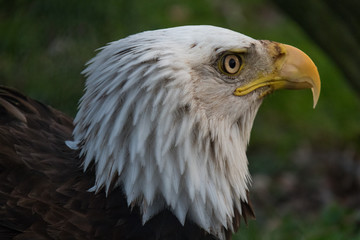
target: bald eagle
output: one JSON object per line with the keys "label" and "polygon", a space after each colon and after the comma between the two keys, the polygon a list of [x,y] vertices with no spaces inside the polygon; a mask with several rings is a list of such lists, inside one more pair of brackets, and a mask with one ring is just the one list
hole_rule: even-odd
{"label": "bald eagle", "polygon": [[5,87],[0,87],[0,239],[10,239],[228,239],[239,229],[240,221],[255,217],[248,196],[250,180],[246,150],[255,116],[264,96],[278,89],[297,89],[312,88],[315,107],[320,94],[320,80],[316,66],[306,54],[294,47],[274,42],[254,39],[236,32],[212,26],[186,26],[139,33],[108,44],[90,61],[83,73],[87,77],[84,94],[80,101],[78,112],[74,120],[59,111]]}

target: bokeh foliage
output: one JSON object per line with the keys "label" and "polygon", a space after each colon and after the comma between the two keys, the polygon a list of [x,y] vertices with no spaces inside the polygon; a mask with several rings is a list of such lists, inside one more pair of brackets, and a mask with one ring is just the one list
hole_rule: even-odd
{"label": "bokeh foliage", "polygon": [[[235,30],[258,39],[267,39],[294,45],[309,54],[318,67],[322,81],[322,90],[318,106],[313,111],[311,91],[279,91],[267,98],[260,110],[255,122],[249,151],[250,169],[256,175],[265,175],[272,179],[287,171],[299,178],[298,172],[303,173],[314,164],[305,157],[298,160],[307,166],[301,172],[291,159],[298,152],[309,149],[314,153],[337,149],[354,149],[358,155],[360,147],[360,101],[349,86],[337,67],[319,47],[315,45],[293,21],[283,15],[270,2],[263,0],[187,0],[183,1],[147,0],[126,1],[106,0],[99,1],[91,0],[11,0],[0,0],[0,84],[16,88],[30,96],[74,116],[76,112],[77,101],[82,95],[84,79],[81,73],[86,62],[95,55],[94,50],[110,42],[137,32],[180,25],[197,24],[215,25]],[[272,206],[273,210],[261,206],[254,206],[261,210],[257,221],[253,221],[239,232],[238,239],[360,239],[358,226],[360,219],[359,209],[351,209],[336,202],[336,198],[332,198],[329,202],[320,204],[315,211],[300,214],[290,209],[284,210],[281,214],[277,212],[278,205]],[[319,178],[325,171],[319,170],[308,174],[307,178]],[[270,197],[277,198],[276,191]],[[311,160],[317,159],[311,153]]]}

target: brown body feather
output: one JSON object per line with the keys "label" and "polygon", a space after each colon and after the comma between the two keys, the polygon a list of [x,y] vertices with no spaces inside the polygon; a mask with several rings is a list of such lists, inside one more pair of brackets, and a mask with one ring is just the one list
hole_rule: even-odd
{"label": "brown body feather", "polygon": [[[115,189],[106,197],[104,192],[94,193],[86,191],[94,185],[94,171],[83,172],[77,151],[69,149],[64,142],[71,139],[73,127],[72,119],[59,111],[24,96],[16,91],[0,86],[0,239],[167,239],[217,239],[188,220],[183,227],[174,215],[166,210],[162,212],[142,226],[138,207],[130,209],[120,188]],[[247,203],[242,203],[244,219],[254,216],[251,205]],[[241,215],[236,213],[233,221],[235,230],[239,228]],[[231,239],[231,231],[225,231],[228,239]]]}

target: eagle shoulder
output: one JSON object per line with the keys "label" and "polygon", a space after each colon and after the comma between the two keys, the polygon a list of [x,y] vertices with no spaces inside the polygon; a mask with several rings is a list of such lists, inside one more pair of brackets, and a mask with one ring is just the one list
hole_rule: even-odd
{"label": "eagle shoulder", "polygon": [[[57,232],[49,226],[65,225],[73,219],[71,209],[66,208],[66,204],[72,204],[72,198],[76,191],[71,187],[64,187],[74,182],[75,176],[82,171],[79,169],[80,162],[77,158],[77,153],[67,148],[64,142],[71,137],[73,128],[72,119],[61,112],[23,95],[17,91],[6,87],[0,87],[0,207],[0,236],[7,239],[14,236],[27,238],[44,239],[50,238],[51,232]],[[62,189],[67,189],[67,192],[58,192]],[[81,228],[74,224],[76,228]]]}

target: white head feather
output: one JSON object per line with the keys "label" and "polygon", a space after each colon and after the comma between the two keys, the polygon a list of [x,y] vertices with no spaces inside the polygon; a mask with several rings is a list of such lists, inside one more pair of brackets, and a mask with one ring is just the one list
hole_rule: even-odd
{"label": "white head feather", "polygon": [[234,216],[234,208],[241,214],[240,200],[247,202],[246,192],[250,181],[247,158],[245,153],[253,121],[261,102],[255,92],[239,98],[233,94],[241,79],[234,80],[222,75],[217,68],[216,61],[220,54],[229,50],[242,48],[261,53],[262,45],[257,41],[244,35],[225,29],[208,26],[188,26],[140,33],[111,43],[105,47],[92,59],[84,72],[87,77],[85,93],[81,100],[79,111],[75,119],[74,142],[79,147],[84,158],[84,170],[94,160],[96,167],[96,181],[93,190],[97,191],[104,188],[107,193],[112,183],[116,182],[115,187],[121,186],[127,197],[128,204],[140,205],[144,223],[164,208],[170,209],[182,224],[188,218],[210,233],[223,237],[223,228],[232,229],[232,220]]}

